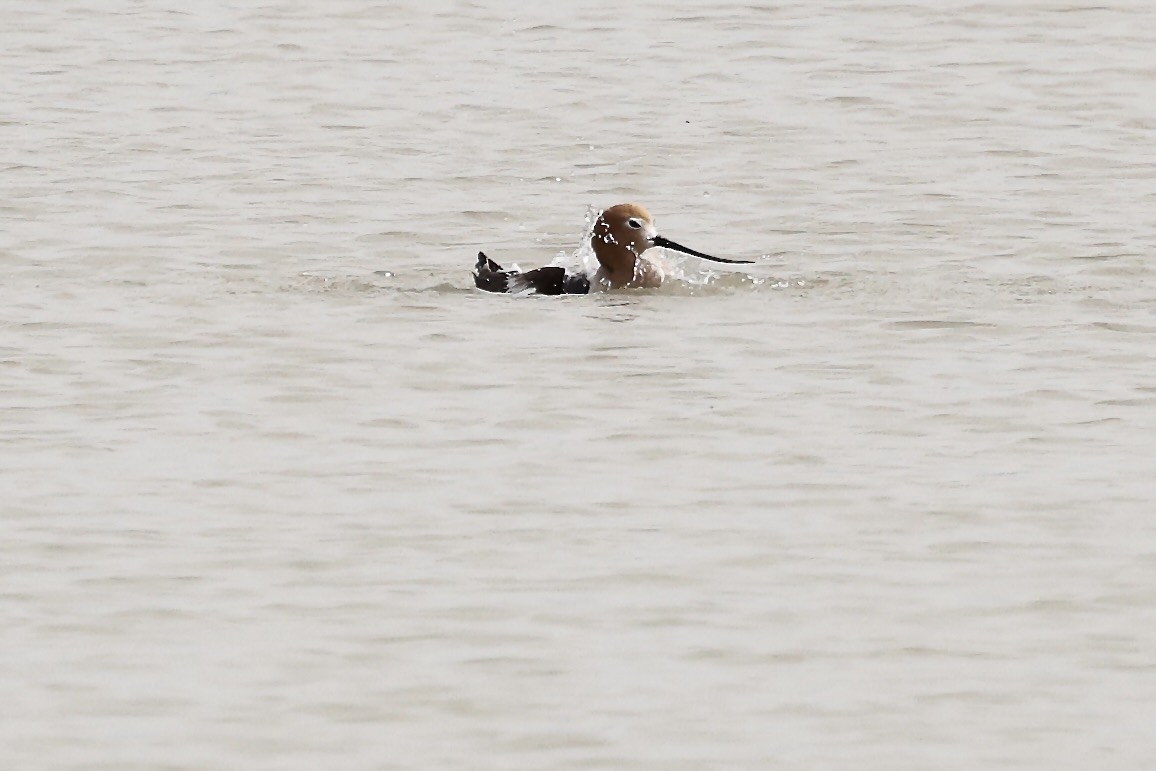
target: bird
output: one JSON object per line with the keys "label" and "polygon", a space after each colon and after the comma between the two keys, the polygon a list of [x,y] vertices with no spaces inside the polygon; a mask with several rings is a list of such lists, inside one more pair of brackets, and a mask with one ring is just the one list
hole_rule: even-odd
{"label": "bird", "polygon": [[666,268],[661,260],[644,253],[652,247],[662,247],[710,261],[731,264],[752,264],[754,261],[719,258],[685,247],[658,234],[652,216],[643,206],[631,202],[608,207],[598,215],[590,236],[590,244],[600,267],[592,274],[581,272],[568,272],[563,266],[547,266],[524,272],[516,269],[504,269],[480,250],[473,273],[476,288],[487,292],[504,293],[533,293],[544,295],[583,294],[600,291],[659,287],[667,277]]}

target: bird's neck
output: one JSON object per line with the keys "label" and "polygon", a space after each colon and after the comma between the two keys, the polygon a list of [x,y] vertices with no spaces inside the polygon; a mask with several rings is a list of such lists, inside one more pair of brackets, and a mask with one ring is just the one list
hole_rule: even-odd
{"label": "bird's neck", "polygon": [[601,266],[596,277],[606,288],[653,288],[661,285],[664,279],[664,271],[661,265],[643,256],[637,255],[628,249],[600,250],[595,246],[595,253]]}
{"label": "bird's neck", "polygon": [[598,239],[594,239],[593,248],[601,268],[600,272],[616,286],[624,286],[633,280],[638,262],[638,257],[632,250],[618,245],[602,243]]}

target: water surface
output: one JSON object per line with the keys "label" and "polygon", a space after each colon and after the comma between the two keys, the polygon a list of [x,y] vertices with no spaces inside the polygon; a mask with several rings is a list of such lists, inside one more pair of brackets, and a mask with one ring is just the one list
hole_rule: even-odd
{"label": "water surface", "polygon": [[[226,3],[194,10],[125,1],[88,8],[13,1],[0,37],[6,96],[0,111],[0,459],[4,471],[0,765],[10,769],[245,768],[739,769],[952,768],[1141,769],[1156,765],[1150,722],[1156,695],[1156,296],[1151,258],[1156,241],[1156,13],[1148,3],[856,3],[559,5]],[[760,260],[744,273],[679,259],[685,280],[656,291],[562,298],[507,298],[474,292],[468,270],[479,247],[503,261],[538,265],[578,247],[587,209],[630,200],[648,205],[665,236],[720,256]]]}

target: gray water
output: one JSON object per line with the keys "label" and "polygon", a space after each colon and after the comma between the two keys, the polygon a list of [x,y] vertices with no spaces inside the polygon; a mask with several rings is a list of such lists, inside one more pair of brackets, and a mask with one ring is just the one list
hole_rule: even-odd
{"label": "gray water", "polygon": [[[0,767],[7,769],[1150,769],[1156,767],[1156,271],[1156,5],[1120,0],[1094,7],[1059,3],[587,3],[580,9],[519,3],[53,3],[7,0],[0,35],[0,483]],[[477,250],[526,267],[564,258],[579,246],[588,211],[628,200],[648,206],[665,236],[724,257],[758,259],[746,271],[675,259],[683,278],[656,290],[561,298],[485,296],[468,275]]]}

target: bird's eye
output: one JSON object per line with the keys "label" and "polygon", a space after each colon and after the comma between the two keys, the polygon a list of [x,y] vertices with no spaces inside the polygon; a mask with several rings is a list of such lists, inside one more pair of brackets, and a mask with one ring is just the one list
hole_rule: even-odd
{"label": "bird's eye", "polygon": [[627,220],[628,226],[633,229],[641,229],[642,225],[641,221],[639,219],[632,217]]}

